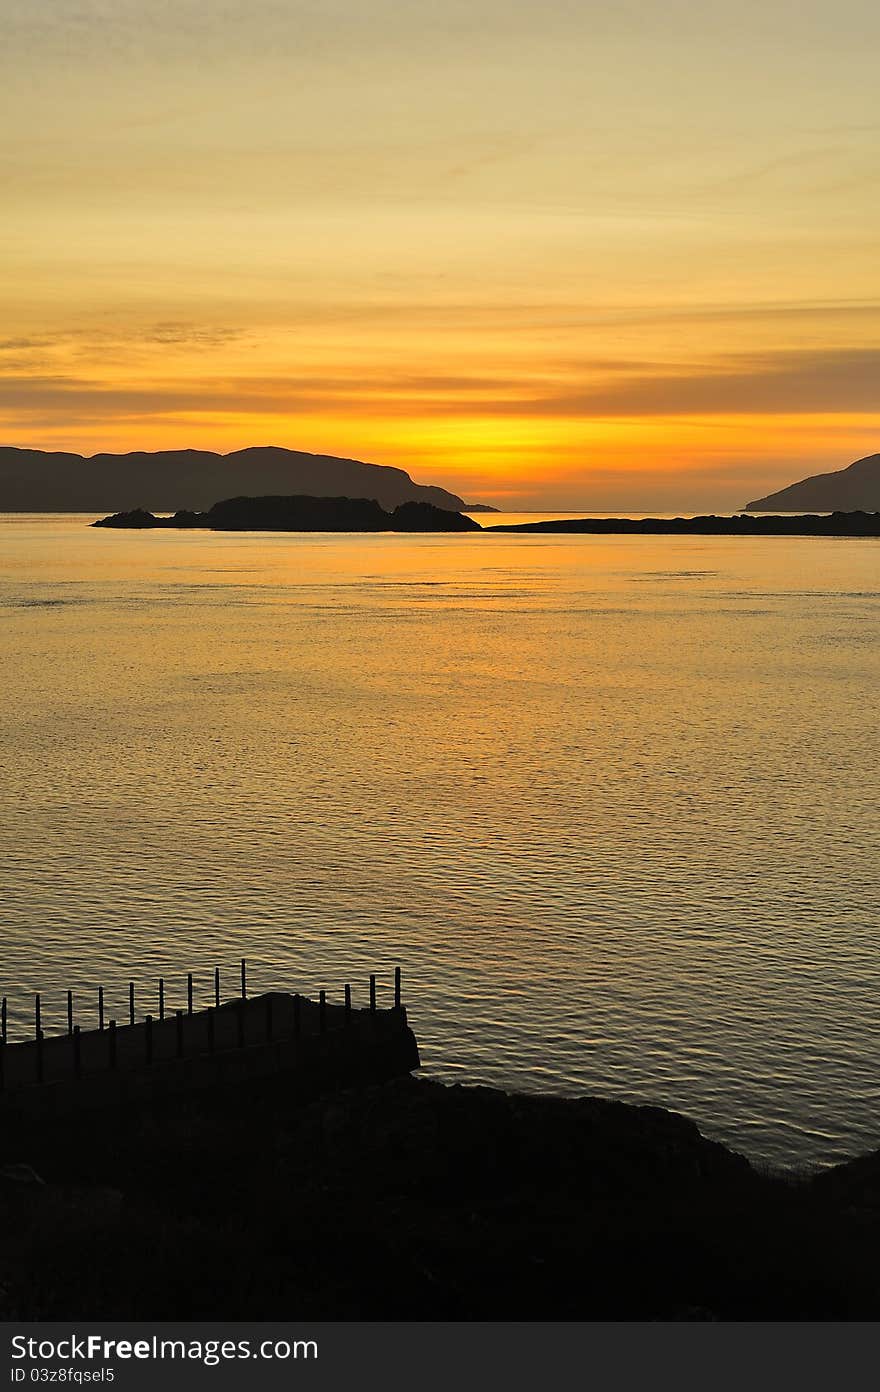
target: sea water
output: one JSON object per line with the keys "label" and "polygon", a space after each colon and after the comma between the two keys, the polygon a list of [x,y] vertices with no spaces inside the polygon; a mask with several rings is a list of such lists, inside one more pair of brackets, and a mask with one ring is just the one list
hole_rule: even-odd
{"label": "sea water", "polygon": [[654,1103],[686,1112],[708,1134],[773,1165],[820,1165],[880,1145],[880,995],[878,753],[880,544],[877,540],[643,536],[230,534],[90,530],[85,515],[0,518],[0,684],[2,688],[2,796],[0,800],[0,993],[8,995],[10,1037],[32,1030],[33,992],[42,992],[44,1028],[63,1029],[68,986],[83,1025],[93,1023],[98,985],[105,987],[108,1014],[127,1019],[127,981],[136,981],[138,1013],[155,1010],[156,979],[165,977],[169,1009],[184,1003],[186,972],[195,973],[197,1003],[210,1000],[214,965],[230,994],[245,955],[253,992],[272,987],[340,998],[346,981],[363,1004],[371,971],[387,1004],[397,963],[427,1074],[445,1081]]}

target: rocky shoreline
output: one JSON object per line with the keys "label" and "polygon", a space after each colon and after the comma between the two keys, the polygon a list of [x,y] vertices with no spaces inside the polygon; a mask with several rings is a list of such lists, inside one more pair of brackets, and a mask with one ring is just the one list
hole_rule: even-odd
{"label": "rocky shoreline", "polygon": [[875,1319],[880,1311],[876,1242],[880,1220],[880,1155],[867,1156],[800,1182],[760,1173],[741,1156],[702,1136],[693,1121],[661,1109],[587,1098],[572,1100],[445,1085],[409,1076],[302,1104],[271,1081],[88,1118],[7,1126],[0,1140],[0,1318],[237,1319]]}
{"label": "rocky shoreline", "polygon": [[518,524],[495,524],[484,529],[490,532],[619,535],[767,536],[880,537],[880,512],[838,512],[828,515],[811,514],[789,515],[753,515],[675,517],[554,519]]}

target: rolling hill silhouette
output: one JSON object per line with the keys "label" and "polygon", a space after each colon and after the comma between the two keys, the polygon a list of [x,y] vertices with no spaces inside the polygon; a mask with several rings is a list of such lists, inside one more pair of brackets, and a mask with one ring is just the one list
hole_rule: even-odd
{"label": "rolling hill silhouette", "polygon": [[84,511],[146,509],[165,513],[183,507],[197,511],[207,510],[217,498],[235,495],[288,495],[339,496],[374,499],[388,511],[404,503],[419,502],[454,511],[466,508],[463,499],[440,487],[419,485],[402,469],[323,455],[317,455],[275,447],[251,447],[224,455],[208,451],[183,450],[84,455],[0,446],[0,511]]}
{"label": "rolling hill silhouette", "polygon": [[808,511],[826,512],[880,511],[880,454],[875,454],[856,461],[842,470],[809,477],[774,493],[745,505],[745,511],[801,512]]}

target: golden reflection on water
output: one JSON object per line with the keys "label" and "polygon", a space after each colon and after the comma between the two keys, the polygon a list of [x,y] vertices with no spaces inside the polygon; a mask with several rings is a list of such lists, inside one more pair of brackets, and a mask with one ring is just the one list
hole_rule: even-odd
{"label": "golden reflection on water", "polygon": [[635,1098],[686,1110],[709,1133],[775,1162],[827,1161],[879,1143],[880,973],[877,957],[878,542],[852,540],[521,536],[269,535],[94,532],[82,517],[11,518],[0,521],[0,640],[3,658],[4,792],[0,809],[4,938],[0,975],[15,1031],[26,1027],[29,991],[43,990],[48,1027],[61,1024],[62,988],[74,986],[85,1005],[100,982],[121,1016],[130,975],[145,993],[161,973],[179,996],[192,969],[208,998],[211,968],[249,956],[253,985],[364,993],[368,972],[378,970],[385,989],[399,960],[427,1070],[438,1077]]}

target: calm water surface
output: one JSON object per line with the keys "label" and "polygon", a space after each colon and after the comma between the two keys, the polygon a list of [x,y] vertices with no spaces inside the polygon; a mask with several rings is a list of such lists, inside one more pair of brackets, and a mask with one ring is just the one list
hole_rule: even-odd
{"label": "calm water surface", "polygon": [[61,1026],[64,987],[91,995],[102,982],[120,1019],[130,975],[147,997],[160,973],[171,980],[171,1005],[180,1004],[190,968],[207,997],[211,968],[249,957],[253,986],[340,992],[348,979],[362,999],[370,970],[386,989],[398,961],[428,1074],[444,1079],[654,1102],[688,1112],[706,1133],[775,1164],[821,1164],[880,1144],[880,964],[877,884],[880,543],[872,540],[516,536],[278,535],[93,532],[82,516],[0,518],[0,625],[3,743],[0,855],[2,935],[0,989],[10,997],[12,1032],[29,1024],[29,993],[41,989],[49,1027]]}

